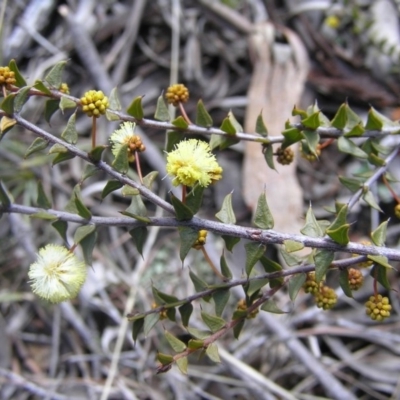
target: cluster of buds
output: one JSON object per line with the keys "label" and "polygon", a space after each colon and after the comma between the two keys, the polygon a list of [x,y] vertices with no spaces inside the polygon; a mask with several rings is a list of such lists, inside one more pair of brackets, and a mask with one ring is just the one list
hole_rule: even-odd
{"label": "cluster of buds", "polygon": [[63,93],[69,95],[67,94],[71,94],[70,93],[69,87],[67,83],[61,83],[61,84],[58,90]]}
{"label": "cluster of buds", "polygon": [[382,321],[390,316],[391,306],[388,297],[384,297],[381,295],[372,295],[369,299],[365,304],[366,310],[366,314],[373,320]]}
{"label": "cluster of buds", "polygon": [[351,268],[348,270],[348,274],[349,286],[351,290],[356,291],[360,289],[362,287],[364,279],[360,269]]}
{"label": "cluster of buds", "polygon": [[281,147],[279,147],[276,152],[277,160],[277,162],[283,165],[288,165],[292,163],[294,159],[294,153],[292,149],[290,148],[281,149],[283,148]]}
{"label": "cluster of buds", "polygon": [[91,91],[86,92],[83,97],[81,97],[82,110],[90,117],[94,116],[94,117],[98,118],[103,114],[105,114],[106,110],[109,106],[109,101],[102,91],[89,90]]}
{"label": "cluster of buds", "polygon": [[168,88],[165,96],[167,100],[168,103],[171,104],[176,107],[180,104],[178,103],[184,103],[188,101],[189,97],[189,91],[187,87],[185,85],[181,84],[175,84],[168,87]]}
{"label": "cluster of buds", "polygon": [[326,310],[333,308],[337,301],[337,295],[333,289],[325,285],[321,282],[317,284],[315,277],[315,272],[311,272],[307,274],[306,282],[302,285],[306,293],[310,293],[314,296],[317,307],[322,308]]}
{"label": "cluster of buds", "polygon": [[321,153],[321,150],[320,145],[317,145],[317,147],[314,155],[314,153],[313,153],[309,150],[307,145],[302,142],[300,142],[300,153],[301,157],[309,161],[309,162],[313,162],[317,160]]}
{"label": "cluster of buds", "polygon": [[[247,306],[246,301],[245,299],[241,299],[237,304],[237,310],[240,311],[246,311],[248,307]],[[252,311],[253,312],[248,313],[247,317],[245,318],[250,319],[254,319],[257,315],[259,313],[259,309],[257,308]]]}
{"label": "cluster of buds", "polygon": [[11,71],[9,67],[5,66],[6,67],[0,67],[0,85],[13,85],[16,83],[15,74],[13,71]]}
{"label": "cluster of buds", "polygon": [[198,237],[192,247],[197,250],[198,250],[203,246],[205,245],[208,231],[206,230],[200,230],[198,233]]}

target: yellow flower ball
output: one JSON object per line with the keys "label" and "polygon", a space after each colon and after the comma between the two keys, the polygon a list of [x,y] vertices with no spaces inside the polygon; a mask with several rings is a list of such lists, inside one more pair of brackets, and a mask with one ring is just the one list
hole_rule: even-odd
{"label": "yellow flower ball", "polygon": [[173,177],[172,182],[174,186],[183,185],[191,187],[197,184],[203,187],[208,187],[212,182],[222,179],[222,169],[217,162],[215,157],[211,152],[209,145],[206,142],[195,139],[191,139],[182,141],[176,145],[175,149],[167,154],[167,163],[166,168],[169,175]]}
{"label": "yellow flower ball", "polygon": [[54,303],[59,303],[73,298],[77,296],[86,279],[87,271],[85,263],[81,261],[65,247],[60,245],[49,244],[39,250],[37,261],[30,266],[28,274],[33,292],[42,298]]}

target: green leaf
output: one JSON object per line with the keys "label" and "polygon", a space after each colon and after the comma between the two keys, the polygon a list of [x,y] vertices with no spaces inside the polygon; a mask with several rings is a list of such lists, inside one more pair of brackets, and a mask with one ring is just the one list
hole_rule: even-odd
{"label": "green leaf", "polygon": [[62,74],[64,69],[67,62],[65,61],[61,61],[54,65],[47,75],[45,76],[44,80],[52,87],[56,89],[58,89],[60,86],[62,82]]}
{"label": "green leaf", "polygon": [[220,267],[222,275],[229,280],[233,277],[228,265],[224,256],[224,254],[222,254],[220,258]]}
{"label": "green leaf", "polygon": [[89,158],[95,163],[98,163],[101,159],[103,153],[105,149],[107,149],[108,146],[103,145],[99,145],[91,149],[91,150],[88,154]]}
{"label": "green leaf", "polygon": [[33,86],[33,88],[34,88],[47,95],[50,96],[52,95],[51,91],[48,88],[41,80],[36,80]]}
{"label": "green leaf", "polygon": [[320,126],[320,122],[319,115],[321,111],[316,111],[318,112],[315,112],[305,118],[301,120],[302,125],[303,125],[308,128],[313,129],[313,130],[318,128]]}
{"label": "green leaf", "polygon": [[344,270],[340,270],[339,277],[339,284],[343,291],[346,296],[352,298],[353,296],[352,291],[350,287],[348,272],[348,269],[342,269]]}
{"label": "green leaf", "polygon": [[243,287],[246,294],[249,298],[254,296],[253,295],[257,293],[258,295],[259,290],[269,283],[269,279],[265,278],[266,279],[258,279],[250,281],[250,282]]}
{"label": "green leaf", "polygon": [[38,191],[37,199],[37,203],[38,207],[45,209],[49,209],[52,207],[52,203],[51,202],[46,195],[41,181],[39,179],[37,186],[37,193]]}
{"label": "green leaf", "polygon": [[223,235],[221,236],[225,243],[225,245],[228,251],[232,252],[235,245],[240,242],[240,238],[238,237],[231,236],[225,235]]}
{"label": "green leaf", "polygon": [[36,138],[29,147],[26,152],[24,156],[25,159],[31,155],[35,153],[45,149],[48,145],[50,143],[44,139],[40,138]]}
{"label": "green leaf", "polygon": [[146,338],[150,332],[159,320],[160,316],[159,313],[151,313],[153,314],[149,314],[144,317],[144,334]]}
{"label": "green leaf", "polygon": [[374,165],[379,167],[381,166],[385,166],[386,164],[386,160],[380,157],[373,153],[370,153],[368,156],[368,162],[369,162]]}
{"label": "green leaf", "polygon": [[368,189],[362,196],[362,198],[368,205],[377,210],[381,212],[383,212],[376,200],[372,192]]}
{"label": "green leaf", "polygon": [[280,309],[272,299],[268,299],[261,307],[261,310],[271,313],[278,314],[283,314],[288,313]]}
{"label": "green leaf", "polygon": [[97,232],[95,229],[94,231],[83,238],[80,242],[80,244],[86,265],[92,265],[93,259],[92,261],[92,256],[94,248],[96,243],[97,237]]}
{"label": "green leaf", "polygon": [[165,305],[169,305],[171,306],[176,304],[180,302],[178,298],[160,291],[152,285],[152,291],[154,298],[155,301],[158,306]]}
{"label": "green leaf", "polygon": [[144,113],[142,105],[142,100],[143,96],[139,96],[135,98],[134,98],[130,105],[129,105],[127,109],[127,113],[132,116],[138,120],[142,120],[144,117]]}
{"label": "green leaf", "polygon": [[[166,354],[160,353],[158,352],[156,357],[159,362],[164,366],[171,364],[174,361],[173,356]],[[147,336],[146,334],[145,336]]]}
{"label": "green leaf", "polygon": [[297,108],[297,106],[295,105],[292,110],[292,116],[299,116],[302,118],[308,117],[306,116],[308,115],[306,111],[301,109]]}
{"label": "green leaf", "polygon": [[176,360],[176,363],[181,373],[186,375],[187,374],[188,364],[188,359],[187,357],[183,357]]}
{"label": "green leaf", "polygon": [[334,258],[334,252],[328,250],[322,249],[318,249],[315,254],[314,256],[315,268],[315,278],[317,283],[320,283],[325,277],[326,273],[328,270]]}
{"label": "green leaf", "polygon": [[178,230],[180,237],[181,241],[180,250],[180,258],[182,262],[182,264],[187,255],[190,250],[196,241],[198,237],[198,231],[192,228],[186,227],[179,227]]}
{"label": "green leaf", "polygon": [[102,191],[101,198],[102,200],[109,194],[116,190],[120,189],[123,185],[120,181],[116,180],[109,180],[105,186]]}
{"label": "green leaf", "polygon": [[255,242],[251,242],[246,244],[245,243],[246,259],[246,264],[245,268],[247,276],[249,276],[256,263],[258,262],[265,252],[266,250],[266,246]]}
{"label": "green leaf", "polygon": [[84,169],[81,179],[80,183],[84,182],[85,180],[99,172],[99,170],[96,166],[91,164],[87,164]]}
{"label": "green leaf", "polygon": [[68,149],[63,145],[56,143],[50,148],[48,154],[53,154],[68,153]]}
{"label": "green leaf", "polygon": [[341,207],[339,212],[336,218],[332,223],[326,230],[326,234],[333,240],[337,243],[341,245],[347,245],[349,241],[348,233],[350,225],[346,223],[346,219],[348,210],[348,206],[346,205]]}
{"label": "green leaf", "polygon": [[288,284],[288,290],[291,301],[295,301],[296,298],[299,292],[306,280],[307,275],[304,273],[294,275],[289,281]]}
{"label": "green leaf", "polygon": [[18,113],[19,112],[21,111],[24,105],[27,101],[29,99],[28,95],[31,88],[28,86],[24,86],[26,87],[23,87],[17,92],[15,97],[14,100],[14,112]]}
{"label": "green leaf", "polygon": [[281,145],[282,149],[289,147],[293,144],[298,142],[302,140],[304,137],[302,133],[299,129],[290,127],[290,128],[285,129],[282,133],[284,137],[284,139]]}
{"label": "green leaf", "polygon": [[290,254],[282,248],[280,248],[280,254],[285,262],[288,267],[299,265],[302,261],[302,258],[296,255],[292,254]]}
{"label": "green leaf", "polygon": [[8,65],[9,69],[14,72],[16,83],[15,85],[18,87],[22,87],[27,85],[26,81],[25,80],[21,74],[14,59],[11,59]]}
{"label": "green leaf", "polygon": [[362,150],[354,142],[349,139],[345,137],[341,136],[338,140],[338,147],[341,152],[352,155],[352,156],[363,159],[367,159],[368,155]]}
{"label": "green leaf", "polygon": [[90,211],[84,204],[80,195],[80,190],[76,192],[75,193],[75,199],[74,199],[76,207],[78,213],[82,218],[90,220],[92,216],[91,212]]}
{"label": "green leaf", "polygon": [[53,166],[62,162],[67,161],[74,158],[75,156],[75,155],[69,152],[65,152],[67,153],[60,153],[54,158],[52,162],[52,166]]}
{"label": "green leaf", "polygon": [[173,206],[176,213],[176,219],[179,221],[183,221],[192,219],[194,214],[190,208],[176,197],[173,193],[170,194],[171,202],[172,206]]}
{"label": "green leaf", "polygon": [[179,116],[171,122],[175,127],[182,129],[187,129],[189,125],[187,121],[181,116]]}
{"label": "green leaf", "polygon": [[268,136],[268,131],[263,119],[262,114],[262,112],[261,111],[257,118],[256,123],[255,132],[265,137]]}
{"label": "green leaf", "polygon": [[360,123],[355,126],[350,130],[346,130],[345,128],[345,132],[346,132],[344,136],[347,137],[357,137],[362,136],[365,131],[365,130],[361,121]]}
{"label": "green leaf", "polygon": [[120,149],[113,162],[112,163],[113,168],[119,172],[123,174],[127,173],[129,169],[128,150],[128,144],[124,144]]}
{"label": "green leaf", "polygon": [[238,339],[243,328],[245,323],[245,319],[241,319],[234,327],[233,330],[234,338],[237,339]]}
{"label": "green leaf", "polygon": [[339,108],[331,122],[332,126],[338,129],[344,129],[347,123],[347,115],[346,108],[348,108],[348,104],[344,103]]}
{"label": "green leaf", "polygon": [[268,206],[265,192],[259,196],[253,222],[258,228],[263,229],[272,229],[274,225],[274,220],[271,212]]}
{"label": "green leaf", "polygon": [[14,112],[14,100],[16,95],[15,93],[11,93],[6,96],[1,103],[0,108],[7,114],[11,116]]}
{"label": "green leaf", "polygon": [[176,353],[180,353],[186,350],[187,347],[186,347],[185,343],[180,340],[167,331],[164,331],[164,335],[166,339],[171,347]]}
{"label": "green leaf", "polygon": [[323,237],[324,233],[321,228],[317,221],[310,205],[306,215],[306,221],[305,225],[300,231],[303,235],[316,238],[321,237]]}
{"label": "green leaf", "polygon": [[204,347],[204,340],[196,339],[190,339],[188,343],[188,348],[191,349],[196,350],[200,349]]}
{"label": "green leaf", "polygon": [[187,196],[185,205],[192,211],[193,215],[197,213],[199,210],[202,204],[203,197],[204,187],[197,185],[190,192]]}
{"label": "green leaf", "polygon": [[200,278],[191,270],[190,269],[189,274],[190,278],[195,288],[196,292],[201,292],[207,289],[208,289],[208,287],[207,283]]}
{"label": "green leaf", "polygon": [[212,134],[211,137],[209,144],[211,150],[218,148],[221,150],[223,150],[235,144],[239,143],[239,139],[238,139],[234,137],[230,137],[222,135]]}
{"label": "green leaf", "polygon": [[[265,272],[270,273],[281,271],[282,271],[282,266],[278,263],[264,256],[260,257],[260,261],[265,271]],[[282,285],[284,281],[283,277],[279,278],[271,279],[269,284],[270,284],[271,289],[272,288]]]}
{"label": "green leaf", "polygon": [[[132,215],[136,215],[135,216],[134,218],[141,217],[146,217],[147,215],[147,210],[140,195],[138,195],[132,197],[130,206],[125,210],[127,212]],[[149,222],[148,220],[145,222]]]}
{"label": "green leaf", "polygon": [[344,186],[352,192],[354,193],[358,190],[359,190],[362,185],[362,182],[358,179],[352,178],[348,178],[343,176],[339,176],[339,179],[340,181],[343,185]]}
{"label": "green leaf", "polygon": [[386,256],[378,255],[367,255],[367,258],[377,264],[381,265],[381,266],[389,269],[393,269],[393,267],[388,263],[388,259]]}
{"label": "green leaf", "polygon": [[221,289],[223,290],[218,290],[213,293],[212,296],[213,299],[215,304],[215,313],[219,318],[222,314],[229,300],[230,294],[230,293],[229,289]]}
{"label": "green leaf", "polygon": [[121,193],[124,197],[138,195],[140,195],[140,191],[138,189],[128,185],[124,185],[122,188]]}
{"label": "green leaf", "polygon": [[371,106],[368,113],[368,117],[367,122],[365,126],[365,129],[370,130],[382,130],[383,124],[383,118],[384,116],[378,112],[372,107]]}
{"label": "green leaf", "polygon": [[143,247],[146,241],[148,234],[148,229],[144,226],[140,226],[129,231],[129,233],[133,240],[139,254],[143,257]]}
{"label": "green leaf", "polygon": [[213,123],[212,117],[210,115],[205,108],[203,101],[200,99],[197,104],[196,111],[196,119],[195,121],[196,125],[208,128],[212,127]]}
{"label": "green leaf", "polygon": [[[115,88],[112,89],[109,96],[109,107],[110,109],[115,111],[119,111],[122,109],[118,94],[118,90],[116,86]],[[119,117],[116,118],[119,119]]]}
{"label": "green leaf", "polygon": [[168,131],[167,134],[167,139],[165,152],[170,152],[174,150],[176,145],[181,141],[183,140],[183,136],[182,132],[176,131]]}
{"label": "green leaf", "polygon": [[232,206],[232,192],[225,196],[225,197],[220,211],[215,215],[218,220],[226,224],[234,224],[236,223],[236,219]]}
{"label": "green leaf", "polygon": [[305,247],[303,243],[297,241],[291,240],[284,240],[284,244],[286,252],[289,253],[295,252],[301,250]]}
{"label": "green leaf", "polygon": [[157,104],[155,113],[154,117],[156,120],[163,121],[169,121],[170,119],[170,117],[167,106],[162,95],[160,95],[157,101]]}
{"label": "green leaf", "polygon": [[8,116],[3,116],[0,120],[0,141],[4,136],[4,135],[14,127],[17,123],[17,122],[15,119],[7,117]]}
{"label": "green leaf", "polygon": [[78,244],[85,238],[96,230],[96,226],[94,225],[85,225],[77,228],[74,235],[74,243],[77,244]]}
{"label": "green leaf", "polygon": [[66,243],[68,243],[67,236],[68,223],[66,221],[58,220],[54,222],[53,221],[52,225],[56,230],[64,241]]}
{"label": "green leaf", "polygon": [[77,108],[77,104],[71,99],[65,96],[62,96],[59,102],[58,106],[62,113],[64,114],[64,111],[68,109],[75,108]]}
{"label": "green leaf", "polygon": [[159,173],[158,171],[152,171],[143,177],[143,185],[147,188],[151,190],[152,188],[152,186]]}
{"label": "green leaf", "polygon": [[191,303],[186,303],[184,304],[177,309],[179,310],[181,317],[183,326],[187,327],[189,323],[190,317],[193,311],[193,307]]}
{"label": "green leaf", "polygon": [[41,211],[40,211],[30,215],[29,217],[32,218],[36,218],[46,220],[54,220],[58,218],[58,217],[50,213],[43,210]]}
{"label": "green leaf", "polygon": [[135,343],[136,341],[138,336],[142,330],[143,328],[144,322],[144,318],[140,318],[133,321],[132,328],[132,338]]}
{"label": "green leaf", "polygon": [[384,288],[388,290],[392,290],[387,275],[388,269],[380,265],[374,265],[372,269],[371,270],[370,275],[380,283]]}
{"label": "green leaf", "polygon": [[237,121],[232,112],[230,111],[227,116],[223,121],[220,127],[221,130],[225,132],[229,135],[234,135],[238,132],[243,132],[243,129]]}
{"label": "green leaf", "polygon": [[317,148],[318,145],[320,140],[320,135],[315,131],[310,131],[306,130],[302,132],[304,136],[307,144],[308,145],[308,149],[311,153],[317,157],[318,157]]}
{"label": "green leaf", "polygon": [[50,120],[52,116],[59,108],[59,106],[60,100],[50,99],[45,102],[45,104],[44,117],[46,121],[46,122],[50,123]]}
{"label": "green leaf", "polygon": [[268,167],[274,170],[276,170],[274,162],[274,151],[272,145],[264,145],[263,147],[263,151],[264,157],[267,163]]}
{"label": "green leaf", "polygon": [[387,229],[388,221],[383,221],[371,234],[371,238],[373,242],[376,246],[384,246],[386,241]]}
{"label": "green leaf", "polygon": [[78,133],[75,126],[76,122],[76,112],[72,114],[68,120],[67,126],[66,127],[62,133],[61,136],[62,139],[71,144],[76,144],[76,143],[78,139]]}
{"label": "green leaf", "polygon": [[209,357],[211,361],[218,363],[221,362],[218,351],[218,347],[217,347],[216,343],[212,343],[207,347],[206,352],[207,356]]}
{"label": "green leaf", "polygon": [[225,320],[219,317],[206,313],[202,311],[201,313],[201,317],[203,321],[211,331],[212,332],[214,333],[218,331],[223,328],[226,324]]}

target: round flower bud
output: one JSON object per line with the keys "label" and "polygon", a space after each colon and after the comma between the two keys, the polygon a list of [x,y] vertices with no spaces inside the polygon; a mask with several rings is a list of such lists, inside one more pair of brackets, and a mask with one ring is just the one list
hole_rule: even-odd
{"label": "round flower bud", "polygon": [[292,149],[290,148],[281,149],[283,148],[281,147],[279,147],[276,152],[277,158],[277,162],[283,165],[288,165],[292,163],[294,159],[294,153]]}
{"label": "round flower bud", "polygon": [[0,85],[15,85],[16,81],[15,77],[15,73],[13,71],[9,70],[11,69],[7,66],[3,67],[0,67]]}
{"label": "round flower bud", "polygon": [[372,295],[369,299],[365,304],[366,310],[366,314],[373,320],[382,321],[390,316],[390,312],[392,308],[389,301],[388,297],[384,297],[380,295]]}
{"label": "round flower bud", "polygon": [[322,285],[322,282],[319,283],[319,285],[316,281],[315,276],[315,272],[309,272],[307,275],[306,280],[303,285],[303,288],[306,293],[310,293],[314,295],[318,293],[319,289]]}
{"label": "round flower bud", "polygon": [[198,237],[192,247],[196,249],[197,250],[201,249],[202,245],[203,247],[206,242],[206,239],[208,231],[206,230],[200,230],[198,233]]}
{"label": "round flower bud", "polygon": [[33,292],[42,298],[54,303],[59,303],[76,297],[85,281],[87,274],[87,270],[84,262],[80,261],[77,257],[64,246],[49,244],[39,250],[37,261],[30,266],[28,274]]}
{"label": "round flower bud", "polygon": [[102,91],[89,90],[91,91],[86,92],[82,98],[81,96],[82,111],[90,117],[95,116],[97,119],[100,115],[105,114],[106,110],[109,106],[109,101]]}
{"label": "round flower bud", "polygon": [[395,216],[399,219],[400,219],[400,204],[397,204],[394,209]]}
{"label": "round flower bud", "polygon": [[184,103],[188,101],[189,97],[189,92],[186,86],[182,84],[175,84],[169,87],[168,87],[167,91],[165,95],[166,98],[168,103],[171,104],[176,107],[180,103]]}
{"label": "round flower bud", "polygon": [[70,94],[69,87],[67,83],[61,83],[61,84],[58,90],[63,93],[66,94]]}
{"label": "round flower bud", "polygon": [[354,291],[358,290],[362,287],[364,279],[360,269],[350,268],[348,271],[348,277],[350,289]]}
{"label": "round flower bud", "polygon": [[337,302],[337,296],[334,290],[334,289],[331,288],[327,286],[322,286],[319,290],[317,294],[315,295],[315,299],[317,307],[322,308],[325,310],[332,309]]}

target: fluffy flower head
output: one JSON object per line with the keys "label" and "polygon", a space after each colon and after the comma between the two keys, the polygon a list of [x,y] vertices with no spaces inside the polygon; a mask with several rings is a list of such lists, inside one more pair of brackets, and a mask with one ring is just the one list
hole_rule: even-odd
{"label": "fluffy flower head", "polygon": [[176,149],[168,153],[167,158],[167,163],[166,167],[168,174],[174,177],[172,182],[175,187],[180,184],[191,187],[197,184],[203,187],[207,187],[214,181],[221,179],[222,175],[222,169],[217,162],[215,157],[211,152],[209,145],[206,142],[195,139],[188,139],[177,144]]}
{"label": "fluffy flower head", "polygon": [[134,151],[143,152],[145,149],[145,147],[141,140],[139,136],[134,134],[135,125],[137,124],[127,121],[120,125],[119,129],[115,130],[111,136],[110,140],[112,147],[111,151],[115,157],[116,157],[121,149],[124,145],[128,145],[128,158],[130,162],[134,162]]}
{"label": "fluffy flower head", "polygon": [[38,256],[36,262],[31,265],[28,274],[33,292],[39,296],[53,303],[58,303],[76,297],[86,279],[87,271],[85,263],[80,260],[64,246],[49,244],[39,250]]}

